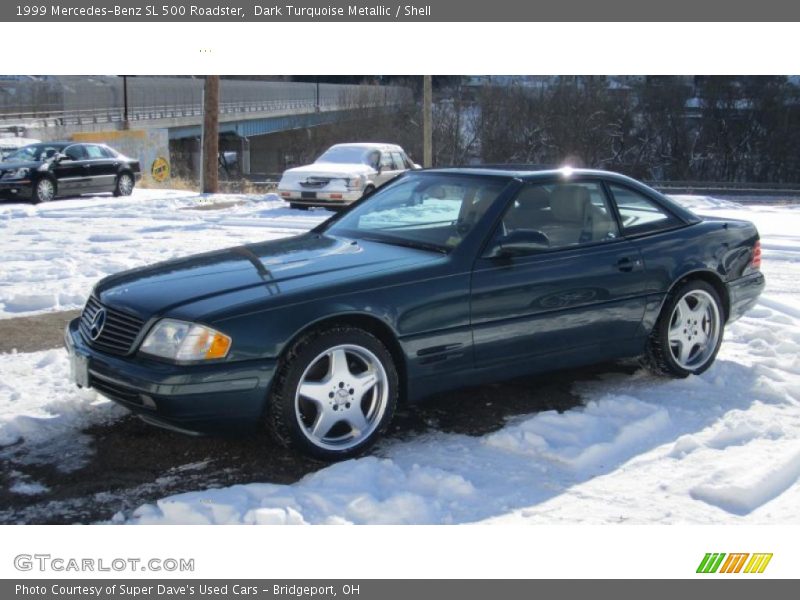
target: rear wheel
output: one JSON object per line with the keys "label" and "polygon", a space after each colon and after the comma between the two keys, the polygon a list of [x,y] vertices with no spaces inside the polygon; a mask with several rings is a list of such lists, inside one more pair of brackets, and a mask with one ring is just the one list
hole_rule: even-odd
{"label": "rear wheel", "polygon": [[54,181],[47,177],[44,177],[35,183],[32,195],[32,200],[34,203],[47,202],[53,200],[56,194],[56,185]]}
{"label": "rear wheel", "polygon": [[714,287],[703,281],[695,280],[679,285],[667,298],[649,341],[646,357],[649,367],[657,373],[682,378],[692,374],[700,374],[709,368],[714,362],[722,341],[724,329],[724,319],[721,301]]}
{"label": "rear wheel", "polygon": [[381,341],[367,331],[350,327],[335,327],[306,335],[288,351],[277,373],[268,411],[268,426],[274,437],[284,445],[323,460],[339,460],[359,454],[371,446],[387,427],[394,413],[398,392],[398,375],[390,353]]}
{"label": "rear wheel", "polygon": [[127,173],[122,173],[117,178],[114,190],[114,196],[127,196],[131,195],[135,185],[133,177]]}

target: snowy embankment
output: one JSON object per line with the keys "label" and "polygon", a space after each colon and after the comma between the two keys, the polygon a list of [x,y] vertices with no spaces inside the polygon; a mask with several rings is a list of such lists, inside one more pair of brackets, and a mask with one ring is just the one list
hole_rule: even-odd
{"label": "snowy embankment", "polygon": [[[138,523],[448,523],[477,522],[800,523],[800,247],[800,206],[744,207],[708,198],[682,197],[678,199],[699,212],[753,220],[760,228],[768,286],[762,302],[744,318],[728,327],[717,363],[704,375],[679,381],[655,378],[643,371],[575,385],[586,405],[563,413],[547,412],[515,418],[499,431],[480,437],[431,432],[406,441],[385,441],[371,456],[326,467],[292,485],[251,484],[171,496],[114,519]],[[84,296],[98,276],[114,269],[107,261],[120,261],[119,269],[181,254],[302,231],[324,218],[327,213],[288,211],[283,203],[237,198],[245,203],[209,212],[181,210],[192,201],[180,192],[134,198],[124,211],[102,199],[75,200],[39,207],[0,207],[0,231],[24,234],[9,244],[15,264],[0,266],[0,298],[9,317],[8,299],[23,294],[53,293],[62,287]],[[80,430],[88,424],[111,421],[125,412],[91,393],[78,391],[68,384],[66,358],[59,350],[0,356],[0,446],[16,442],[15,453],[28,452],[31,460],[56,460],[63,470],[76,468],[87,451]],[[50,289],[45,267],[57,258],[62,280]],[[128,235],[128,239],[111,244],[86,243],[94,236]],[[35,492],[36,482],[19,480],[18,493]],[[26,230],[37,239],[36,243],[23,243]]]}

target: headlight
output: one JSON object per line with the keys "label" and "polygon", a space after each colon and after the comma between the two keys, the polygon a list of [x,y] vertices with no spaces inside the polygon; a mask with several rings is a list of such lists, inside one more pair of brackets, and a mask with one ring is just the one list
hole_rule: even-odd
{"label": "headlight", "polygon": [[144,353],[165,358],[181,361],[198,361],[223,358],[227,355],[232,342],[231,338],[211,328],[197,324],[171,319],[163,319],[157,323],[147,336],[140,349]]}
{"label": "headlight", "polygon": [[346,184],[348,188],[353,189],[359,189],[362,187],[363,181],[361,176],[355,176],[346,179]]}
{"label": "headlight", "polygon": [[8,171],[3,175],[3,179],[21,179],[25,178],[29,176],[29,168],[20,168],[12,171]]}

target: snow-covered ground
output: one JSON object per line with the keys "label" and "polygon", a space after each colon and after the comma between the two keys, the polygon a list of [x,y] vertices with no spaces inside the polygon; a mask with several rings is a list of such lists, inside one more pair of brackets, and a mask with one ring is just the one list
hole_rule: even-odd
{"label": "snow-covered ground", "polygon": [[[291,485],[252,484],[198,491],[161,499],[115,519],[135,523],[620,523],[800,523],[800,233],[800,205],[742,206],[709,198],[685,196],[677,199],[698,212],[754,220],[762,234],[763,268],[769,283],[761,302],[746,317],[728,327],[717,363],[704,375],[679,381],[656,378],[641,370],[632,376],[614,375],[575,386],[585,405],[563,413],[545,412],[514,418],[498,431],[480,437],[430,432],[408,440],[382,442],[371,456],[326,467]],[[105,273],[191,252],[296,233],[319,223],[328,213],[289,211],[281,201],[254,197],[215,197],[204,201],[238,203],[216,211],[183,210],[198,199],[182,192],[141,192],[128,201],[102,198],[63,201],[40,207],[0,205],[0,226],[10,259],[0,266],[0,318],[79,306],[94,281]],[[61,350],[0,355],[0,446],[11,444],[32,461],[57,459],[61,470],[79,468],[88,451],[80,431],[89,424],[113,421],[125,412],[90,392],[76,390],[66,382],[67,364]],[[42,484],[20,476],[12,491],[21,494],[39,494]]]}
{"label": "snow-covered ground", "polygon": [[[3,241],[3,259],[0,263],[0,319],[81,307],[95,282],[103,276],[123,270],[194,253],[297,234],[311,228],[332,214],[323,210],[307,212],[292,211],[275,193],[264,196],[227,195],[201,196],[192,192],[136,189],[132,197],[95,196],[36,205],[0,202],[0,237]],[[220,210],[190,210],[214,204],[226,206]]]}

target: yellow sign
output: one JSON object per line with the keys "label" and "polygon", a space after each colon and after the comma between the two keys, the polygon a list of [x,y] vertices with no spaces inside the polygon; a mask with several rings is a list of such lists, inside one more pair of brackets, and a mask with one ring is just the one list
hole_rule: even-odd
{"label": "yellow sign", "polygon": [[159,156],[152,163],[151,172],[153,179],[160,184],[168,179],[170,175],[170,168],[168,160]]}

